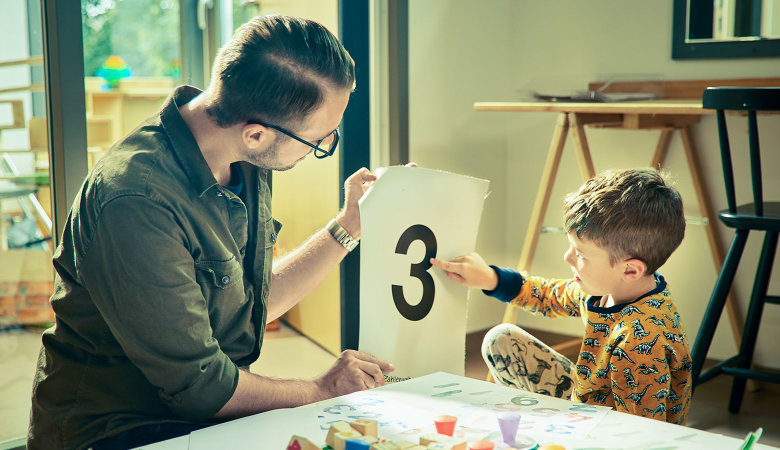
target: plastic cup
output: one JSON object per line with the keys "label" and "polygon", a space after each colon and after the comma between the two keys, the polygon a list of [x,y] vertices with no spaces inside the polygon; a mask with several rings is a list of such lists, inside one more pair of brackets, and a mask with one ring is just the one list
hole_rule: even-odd
{"label": "plastic cup", "polygon": [[519,413],[513,412],[503,412],[498,415],[498,421],[504,443],[508,445],[514,445],[519,424],[521,417]]}
{"label": "plastic cup", "polygon": [[449,436],[453,436],[457,419],[455,416],[447,415],[438,416],[434,421],[437,433],[442,434]]}

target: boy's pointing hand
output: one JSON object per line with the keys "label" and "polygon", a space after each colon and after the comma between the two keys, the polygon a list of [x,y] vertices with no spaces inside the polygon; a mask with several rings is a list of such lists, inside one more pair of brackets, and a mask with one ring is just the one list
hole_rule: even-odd
{"label": "boy's pointing hand", "polygon": [[494,269],[489,266],[479,254],[475,253],[471,253],[453,259],[447,262],[434,258],[430,258],[430,263],[434,266],[444,270],[448,277],[460,284],[486,290],[494,290],[498,283],[498,278]]}

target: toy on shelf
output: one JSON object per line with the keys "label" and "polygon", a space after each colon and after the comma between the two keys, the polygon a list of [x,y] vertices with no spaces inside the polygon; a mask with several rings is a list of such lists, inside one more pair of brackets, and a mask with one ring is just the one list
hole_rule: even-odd
{"label": "toy on shelf", "polygon": [[107,89],[113,89],[117,87],[119,82],[121,79],[130,77],[132,74],[130,69],[122,58],[117,55],[111,55],[106,60],[97,70],[96,75],[104,79],[106,83],[103,87]]}

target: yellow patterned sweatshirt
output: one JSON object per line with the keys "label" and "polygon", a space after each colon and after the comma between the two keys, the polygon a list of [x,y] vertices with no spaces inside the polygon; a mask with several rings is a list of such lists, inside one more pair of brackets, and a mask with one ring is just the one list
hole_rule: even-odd
{"label": "yellow patterned sweatshirt", "polygon": [[549,279],[527,276],[511,269],[493,266],[500,279],[496,289],[485,293],[506,302],[510,302],[529,312],[548,317],[580,316],[585,326],[585,332],[576,365],[576,382],[572,395],[572,401],[610,406],[618,411],[684,425],[691,396],[691,362],[684,328],[664,278],[656,273],[656,288],[631,302],[607,307],[598,307],[600,297],[588,297],[574,280]]}

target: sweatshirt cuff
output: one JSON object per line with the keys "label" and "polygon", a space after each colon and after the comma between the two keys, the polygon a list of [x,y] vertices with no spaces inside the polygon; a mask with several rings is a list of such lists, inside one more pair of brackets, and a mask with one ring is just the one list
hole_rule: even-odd
{"label": "sweatshirt cuff", "polygon": [[491,268],[495,270],[498,278],[498,282],[496,288],[493,290],[483,290],[482,292],[486,295],[494,297],[503,302],[509,302],[518,296],[521,290],[524,280],[521,274],[517,271],[510,268],[506,268],[490,265]]}

